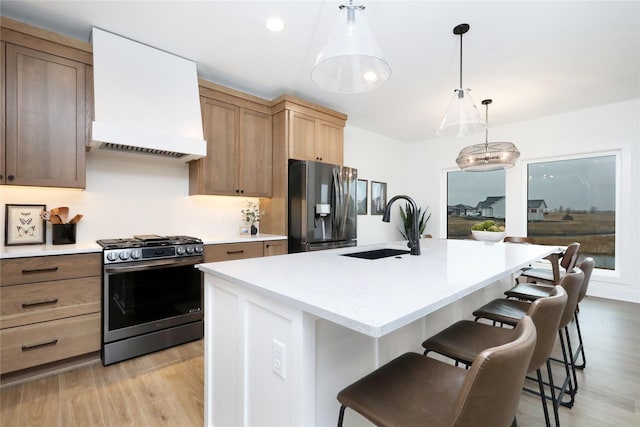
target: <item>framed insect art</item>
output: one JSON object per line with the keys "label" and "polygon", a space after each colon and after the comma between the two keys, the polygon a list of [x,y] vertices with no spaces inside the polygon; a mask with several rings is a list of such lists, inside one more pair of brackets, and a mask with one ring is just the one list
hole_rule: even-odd
{"label": "framed insect art", "polygon": [[24,245],[31,245],[44,244],[46,239],[46,231],[45,222],[41,217],[41,213],[46,210],[46,205],[5,204],[5,246]]}

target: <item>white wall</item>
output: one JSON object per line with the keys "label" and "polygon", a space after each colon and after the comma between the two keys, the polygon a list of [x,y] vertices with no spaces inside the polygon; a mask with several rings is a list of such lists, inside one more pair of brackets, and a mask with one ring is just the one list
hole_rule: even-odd
{"label": "white wall", "polygon": [[[627,101],[509,125],[490,129],[489,139],[496,141],[510,141],[515,143],[521,152],[521,159],[515,167],[506,171],[506,221],[509,234],[526,235],[526,167],[523,162],[549,160],[569,156],[602,152],[619,152],[621,160],[620,170],[619,207],[618,212],[616,252],[620,268],[614,273],[598,270],[594,273],[589,290],[590,295],[640,302],[640,227],[636,218],[640,208],[640,142],[640,99]],[[409,193],[426,202],[434,213],[427,229],[435,236],[446,236],[446,170],[456,170],[455,158],[462,147],[483,141],[483,134],[459,139],[453,138],[435,138],[420,142],[409,144],[409,156],[407,161],[411,172],[408,184]]]}
{"label": "white wall", "polygon": [[[385,137],[357,127],[347,125],[345,129],[344,142],[344,164],[358,169],[358,178],[368,180],[368,204],[367,215],[358,215],[358,245],[363,245],[402,240],[401,236],[397,228],[401,223],[399,215],[399,206],[405,206],[402,201],[396,202],[392,210],[391,223],[382,223],[382,215],[371,215],[370,207],[371,185],[372,180],[387,183],[387,200],[396,195],[407,193],[407,177],[406,162],[408,146],[393,139]],[[419,206],[426,206],[421,199],[415,199]]]}
{"label": "white wall", "polygon": [[[188,196],[188,164],[159,157],[99,150],[94,149],[87,154],[87,173],[86,190],[12,186],[1,186],[1,203],[32,204],[46,204],[48,209],[60,206],[69,206],[71,215],[82,213],[84,217],[77,227],[77,243],[88,243],[103,238],[126,238],[136,234],[191,235],[203,238],[225,236],[238,233],[238,227],[242,224],[240,212],[246,201],[256,199],[237,197],[203,196]],[[5,211],[1,210],[0,224],[4,224]],[[51,242],[51,231],[47,229],[47,241]],[[4,242],[4,226],[2,228],[2,242]]]}

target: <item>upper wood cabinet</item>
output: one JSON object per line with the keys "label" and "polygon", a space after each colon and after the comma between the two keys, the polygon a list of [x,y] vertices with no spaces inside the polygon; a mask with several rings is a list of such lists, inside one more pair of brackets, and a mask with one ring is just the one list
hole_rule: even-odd
{"label": "upper wood cabinet", "polygon": [[317,117],[291,110],[287,112],[289,120],[289,158],[295,159],[306,160],[321,161],[326,163],[343,164],[343,134],[344,122],[342,125],[329,122]]}
{"label": "upper wood cabinet", "polygon": [[310,160],[342,165],[343,161],[343,150],[344,128],[347,118],[345,114],[287,95],[272,101],[273,127],[273,179],[272,183],[273,193],[271,198],[260,199],[260,208],[266,213],[261,217],[260,226],[261,232],[288,236],[288,159]]}
{"label": "upper wood cabinet", "polygon": [[256,98],[201,80],[200,87],[204,137],[207,142],[207,154],[205,158],[190,162],[190,194],[229,195],[237,195],[253,197],[272,197],[272,121],[269,105],[256,102]]}
{"label": "upper wood cabinet", "polygon": [[[62,37],[56,37],[54,42],[44,39],[43,31],[3,18],[2,23],[3,105],[2,157],[0,161],[1,176],[0,183],[12,185],[85,188],[85,155],[90,136],[91,96],[91,53],[61,44]],[[25,33],[36,32],[37,37]]]}

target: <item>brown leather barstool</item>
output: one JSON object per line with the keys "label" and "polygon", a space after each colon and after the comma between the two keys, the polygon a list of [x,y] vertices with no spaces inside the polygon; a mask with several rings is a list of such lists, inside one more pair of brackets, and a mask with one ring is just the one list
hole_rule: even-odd
{"label": "brown leather barstool", "polygon": [[[578,318],[579,304],[585,297],[593,270],[595,266],[595,260],[591,257],[587,257],[580,262],[578,266],[584,273],[584,278],[578,296],[574,316],[579,342],[577,349],[573,356],[573,363],[575,368],[582,369],[586,366],[586,360],[582,336]],[[548,296],[553,286],[545,285],[534,283],[524,283],[518,285],[504,293],[508,298],[514,298],[531,301],[543,297]],[[576,362],[581,355],[583,363],[577,364]],[[567,337],[568,342],[570,345],[570,338]]]}
{"label": "brown leather barstool", "polygon": [[416,353],[405,353],[340,391],[337,397],[341,404],[338,426],[342,426],[346,407],[350,407],[379,427],[397,427],[428,426],[432,427],[475,426],[481,419],[484,426],[505,427],[512,425],[520,398],[520,391],[524,383],[526,372],[536,343],[536,327],[527,315],[512,332],[512,338],[505,344],[483,350],[475,357],[469,371]]}
{"label": "brown leather barstool", "polygon": [[559,276],[556,281],[553,265],[552,269],[542,268],[532,268],[524,269],[517,281],[518,283],[529,282],[543,283],[555,286],[565,273],[571,271],[576,264],[580,243],[574,242],[567,246],[567,247],[558,266],[563,269],[559,272]]}
{"label": "brown leather barstool", "polygon": [[[565,274],[560,283],[568,295],[567,302],[560,321],[558,332],[563,358],[560,362],[564,364],[566,375],[563,384],[559,388],[559,396],[556,403],[572,408],[577,390],[577,379],[573,362],[573,353],[570,341],[565,342],[563,332],[569,338],[568,325],[576,310],[578,297],[584,278],[584,273],[578,267],[573,271]],[[512,299],[495,299],[476,310],[473,313],[477,320],[481,318],[513,326],[523,316],[528,312],[531,302]],[[566,393],[570,397],[568,402],[562,400]]]}
{"label": "brown leather barstool", "polygon": [[[529,373],[536,372],[546,425],[550,427],[550,421],[547,406],[545,390],[545,384],[542,377],[541,367],[546,364],[547,369],[555,422],[556,427],[560,425],[556,402],[555,389],[549,361],[555,342],[555,338],[567,300],[567,295],[563,287],[556,287],[548,297],[539,299],[530,304],[527,314],[533,321],[536,327],[537,337],[535,349],[528,368]],[[430,352],[435,352],[468,365],[474,360],[478,353],[488,346],[494,346],[501,345],[510,340],[513,333],[511,329],[501,328],[473,321],[464,320],[456,323],[421,343],[426,355]]]}

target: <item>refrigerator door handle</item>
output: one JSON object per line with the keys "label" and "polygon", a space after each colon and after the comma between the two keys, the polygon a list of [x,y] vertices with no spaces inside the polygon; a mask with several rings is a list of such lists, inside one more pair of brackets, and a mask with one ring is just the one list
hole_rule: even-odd
{"label": "refrigerator door handle", "polygon": [[333,228],[335,231],[334,238],[339,238],[343,235],[342,226],[343,205],[342,184],[341,179],[338,168],[334,168],[332,172],[333,178],[334,196],[335,200],[334,207],[333,224]]}

